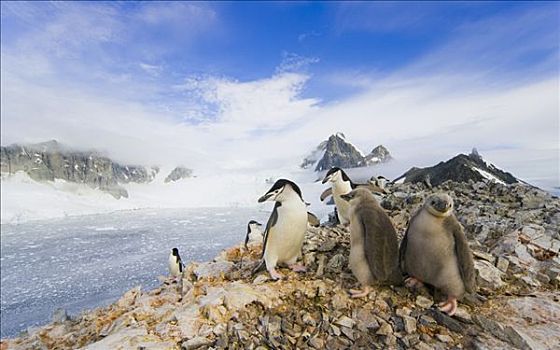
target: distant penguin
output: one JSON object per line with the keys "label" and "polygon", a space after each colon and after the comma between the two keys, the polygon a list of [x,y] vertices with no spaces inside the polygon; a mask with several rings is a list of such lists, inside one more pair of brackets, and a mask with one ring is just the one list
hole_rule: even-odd
{"label": "distant penguin", "polygon": [[[324,184],[331,181],[332,190],[332,194],[338,213],[339,219],[341,224],[345,225],[349,223],[349,210],[350,204],[339,196],[349,193],[354,187],[352,182],[345,172],[341,169],[337,167],[332,167],[327,173],[322,181],[323,185]],[[321,197],[326,193],[325,191]]]}
{"label": "distant penguin", "polygon": [[254,220],[250,220],[247,226],[247,231],[245,239],[244,246],[247,248],[248,243],[261,243],[263,240],[263,236],[264,232],[259,228],[263,225],[258,222]]}
{"label": "distant penguin", "polygon": [[176,277],[180,277],[182,276],[183,268],[183,264],[177,248],[173,248],[169,256],[168,262],[168,266],[170,275]]}
{"label": "distant penguin", "polygon": [[434,194],[427,199],[422,207],[411,219],[401,245],[399,254],[402,271],[410,276],[406,281],[407,286],[411,287],[420,286],[425,282],[440,290],[447,295],[447,300],[439,305],[442,311],[452,315],[457,311],[457,299],[462,297],[465,292],[473,293],[476,288],[475,273],[472,253],[469,247],[461,225],[453,213],[453,200],[448,194]]}
{"label": "distant penguin", "polygon": [[372,176],[368,181],[368,185],[373,186],[374,190],[371,191],[373,192],[377,192],[386,194],[387,193],[386,188],[387,183],[389,183],[388,179],[382,176]]}
{"label": "distant penguin", "polygon": [[301,272],[305,271],[305,267],[296,263],[301,254],[302,247],[308,223],[308,214],[304,200],[300,189],[294,182],[284,179],[279,179],[257,202],[271,201],[275,201],[275,205],[266,226],[265,231],[261,264],[254,270],[257,271],[264,264],[273,279],[278,279],[282,277],[275,269],[277,265],[282,264],[288,265],[291,269],[297,272]]}
{"label": "distant penguin", "polygon": [[402,280],[402,275],[400,271],[398,257],[398,241],[396,231],[390,219],[369,190],[365,188],[360,187],[340,197],[350,204],[350,251],[349,264],[353,273],[362,286],[364,290],[350,290],[353,298],[368,296],[371,284],[400,284]]}

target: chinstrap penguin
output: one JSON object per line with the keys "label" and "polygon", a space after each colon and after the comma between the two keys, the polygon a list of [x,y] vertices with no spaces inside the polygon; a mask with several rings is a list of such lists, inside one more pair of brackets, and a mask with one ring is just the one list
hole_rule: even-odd
{"label": "chinstrap penguin", "polygon": [[331,192],[325,191],[321,196],[322,200],[332,194],[336,207],[338,210],[338,216],[341,224],[345,225],[349,223],[349,210],[350,204],[339,196],[349,193],[355,187],[350,179],[344,171],[337,167],[332,167],[326,174],[322,182],[324,184],[331,181]]}
{"label": "chinstrap penguin", "polygon": [[420,287],[424,282],[442,291],[447,297],[447,301],[439,304],[441,310],[453,316],[457,308],[457,299],[462,297],[465,292],[471,293],[475,292],[476,286],[473,258],[461,225],[453,213],[453,200],[448,194],[432,194],[411,219],[400,248],[400,262],[402,271],[409,276],[406,280],[407,287]]}
{"label": "chinstrap penguin", "polygon": [[308,214],[304,200],[300,189],[294,182],[284,179],[279,179],[257,202],[271,201],[275,201],[275,205],[265,228],[264,240],[261,264],[254,270],[257,271],[264,263],[273,280],[281,278],[281,274],[276,271],[276,266],[280,264],[288,265],[291,269],[297,272],[305,272],[305,267],[296,263],[301,254],[302,247],[308,223]]}
{"label": "chinstrap penguin", "polygon": [[263,236],[264,232],[261,229],[262,224],[254,220],[250,220],[247,226],[247,231],[244,243],[244,246],[247,248],[248,243],[261,243],[263,240]]}
{"label": "chinstrap penguin", "polygon": [[398,241],[396,231],[390,219],[369,190],[365,188],[359,187],[340,197],[350,204],[349,214],[350,218],[350,250],[349,265],[353,273],[362,286],[364,290],[350,290],[351,296],[355,298],[367,296],[372,284],[401,284],[402,276],[399,266],[398,255]]}
{"label": "chinstrap penguin", "polygon": [[176,277],[180,277],[182,276],[183,268],[183,264],[177,248],[173,248],[169,256],[168,263],[169,272],[171,276]]}
{"label": "chinstrap penguin", "polygon": [[327,173],[322,181],[323,184],[329,181],[331,182],[331,188],[324,190],[320,196],[321,201],[325,201],[330,195],[332,197],[337,209],[339,221],[343,226],[349,223],[349,216],[348,212],[349,208],[349,204],[340,198],[341,195],[348,193],[352,190],[361,187],[365,188],[381,199],[381,197],[377,194],[385,194],[387,193],[384,188],[379,185],[379,181],[377,179],[373,183],[370,179],[366,184],[354,183],[343,170],[337,167],[332,167]]}

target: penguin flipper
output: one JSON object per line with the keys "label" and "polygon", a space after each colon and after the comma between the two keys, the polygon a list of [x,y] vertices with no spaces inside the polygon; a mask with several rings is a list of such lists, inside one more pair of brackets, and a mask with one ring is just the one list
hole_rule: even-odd
{"label": "penguin flipper", "polygon": [[457,259],[459,269],[465,288],[468,293],[472,293],[476,291],[476,276],[474,268],[474,263],[472,253],[469,247],[462,227],[453,214],[444,220],[443,224],[446,229],[452,232],[455,243],[455,252]]}
{"label": "penguin flipper", "polygon": [[245,239],[244,244],[245,248],[247,248],[247,246],[249,239],[250,229],[248,226],[248,228]]}
{"label": "penguin flipper", "polygon": [[324,191],[320,196],[320,200],[323,201],[327,198],[332,195],[332,187],[330,187]]}
{"label": "penguin flipper", "polygon": [[278,219],[278,209],[281,205],[281,203],[280,202],[276,202],[273,210],[269,218],[265,229],[261,259],[265,258],[264,257],[265,252],[268,240],[268,235],[269,237],[270,230],[276,223]]}
{"label": "penguin flipper", "polygon": [[317,217],[317,216],[310,212],[307,212],[308,219],[308,223],[312,226],[315,227],[319,227],[320,225],[320,221]]}
{"label": "penguin flipper", "polygon": [[407,247],[409,230],[413,222],[416,217],[420,212],[421,209],[415,213],[409,221],[408,225],[400,245],[399,252],[399,262],[402,273],[406,276],[408,273],[406,266],[405,259]]}

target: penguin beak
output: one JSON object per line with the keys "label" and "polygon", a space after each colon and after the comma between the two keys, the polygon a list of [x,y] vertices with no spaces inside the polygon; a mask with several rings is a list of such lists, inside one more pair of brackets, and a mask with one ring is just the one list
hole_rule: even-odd
{"label": "penguin beak", "polygon": [[327,176],[322,180],[322,184],[325,184],[328,180],[329,182],[332,176],[332,174]]}
{"label": "penguin beak", "polygon": [[346,194],[339,196],[346,201],[350,201],[351,197],[352,198],[350,194]]}
{"label": "penguin beak", "polygon": [[447,203],[444,201],[438,200],[440,201],[436,201],[436,203],[434,205],[435,209],[442,213],[446,211],[447,209]]}
{"label": "penguin beak", "polygon": [[276,194],[274,192],[271,192],[267,193],[258,199],[258,202],[261,203],[266,201],[275,199],[276,198]]}
{"label": "penguin beak", "polygon": [[258,226],[262,226],[262,224],[258,222],[256,222],[257,227]]}

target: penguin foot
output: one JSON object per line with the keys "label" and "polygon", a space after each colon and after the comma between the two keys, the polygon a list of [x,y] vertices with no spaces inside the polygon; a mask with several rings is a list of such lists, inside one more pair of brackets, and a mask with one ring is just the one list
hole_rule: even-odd
{"label": "penguin foot", "polygon": [[450,316],[452,316],[456,313],[457,309],[457,299],[453,297],[449,297],[447,301],[438,304],[439,310],[446,313]]}
{"label": "penguin foot", "polygon": [[279,273],[274,269],[273,269],[269,271],[270,275],[273,280],[278,280],[282,278],[282,275]]}
{"label": "penguin foot", "polygon": [[405,279],[405,286],[409,288],[420,288],[424,286],[424,284],[419,280],[413,277],[407,277],[409,278]]}
{"label": "penguin foot", "polygon": [[368,296],[368,295],[371,290],[372,289],[368,286],[364,287],[363,292],[362,290],[350,289],[349,291],[351,295],[352,298],[360,298]]}
{"label": "penguin foot", "polygon": [[295,272],[305,272],[307,271],[306,267],[300,264],[294,264],[289,266],[290,269]]}

